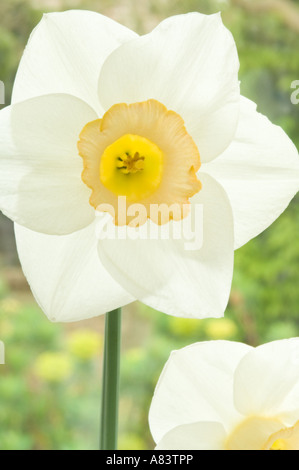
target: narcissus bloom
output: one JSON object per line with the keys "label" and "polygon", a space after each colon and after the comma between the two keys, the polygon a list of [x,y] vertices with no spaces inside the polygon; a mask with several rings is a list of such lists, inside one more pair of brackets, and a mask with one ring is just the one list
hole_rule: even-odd
{"label": "narcissus bloom", "polygon": [[[13,92],[13,104],[0,112],[0,209],[15,222],[18,250],[24,271],[39,303],[52,321],[72,321],[95,316],[138,299],[154,308],[173,315],[199,318],[223,315],[230,294],[234,250],[267,228],[287,206],[298,189],[299,163],[297,150],[283,131],[257,112],[255,104],[240,96],[238,76],[239,61],[233,37],[223,25],[219,14],[208,16],[195,13],[168,18],[150,33],[141,37],[110,19],[89,11],[70,11],[46,15],[32,34],[20,64]],[[181,238],[125,239],[102,237],[97,234],[97,209],[114,214],[114,227],[130,224],[135,203],[145,209],[138,228],[182,224],[184,219],[195,217],[197,207],[203,207],[201,226],[203,244],[195,250],[187,251]],[[160,206],[179,209],[162,214],[151,210]],[[118,201],[125,197],[125,212],[119,211]]]}
{"label": "narcissus bloom", "polygon": [[254,348],[244,344],[226,341],[214,341],[198,343],[172,353],[163,370],[152,401],[149,416],[150,427],[158,449],[191,450],[299,450],[299,338],[277,341]]}

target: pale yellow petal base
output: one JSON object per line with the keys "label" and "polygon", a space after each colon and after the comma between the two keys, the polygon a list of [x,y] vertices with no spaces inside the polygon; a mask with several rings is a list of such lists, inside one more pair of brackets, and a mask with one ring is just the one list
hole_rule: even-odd
{"label": "pale yellow petal base", "polygon": [[299,421],[293,426],[288,428],[284,428],[277,432],[271,435],[264,448],[266,450],[299,450]]}
{"label": "pale yellow petal base", "polygon": [[277,419],[259,416],[250,416],[239,424],[228,437],[224,447],[228,450],[262,450],[269,436],[281,429],[282,425],[281,421]]}
{"label": "pale yellow petal base", "polygon": [[285,427],[281,421],[281,420],[275,417],[251,416],[242,421],[229,435],[226,440],[225,445],[225,450],[299,450],[299,423],[297,423],[292,427]]}

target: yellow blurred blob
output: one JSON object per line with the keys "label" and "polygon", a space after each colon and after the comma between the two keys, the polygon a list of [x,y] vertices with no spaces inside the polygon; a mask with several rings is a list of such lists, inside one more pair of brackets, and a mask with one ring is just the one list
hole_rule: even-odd
{"label": "yellow blurred blob", "polygon": [[125,357],[127,362],[128,361],[129,362],[131,366],[137,365],[140,361],[144,360],[144,350],[141,348],[132,348],[127,351],[126,352]]}
{"label": "yellow blurred blob", "polygon": [[176,317],[172,317],[170,322],[169,325],[171,332],[178,336],[188,336],[195,333],[196,332],[198,332],[200,327],[201,327],[202,321],[197,319],[192,319]]}
{"label": "yellow blurred blob", "polygon": [[227,318],[221,318],[219,319],[212,319],[205,321],[205,332],[207,336],[214,340],[221,339],[226,339],[231,338],[236,335],[237,331],[237,327],[235,323],[231,320]]}
{"label": "yellow blurred blob", "polygon": [[130,433],[126,435],[121,435],[119,440],[119,444],[118,448],[121,450],[146,450],[146,444],[142,438],[136,434]]}
{"label": "yellow blurred blob", "polygon": [[126,196],[130,201],[137,202],[153,193],[160,184],[162,176],[163,164],[163,153],[158,146],[146,138],[136,135],[126,134],[107,147],[101,157],[100,166],[100,177],[102,184],[115,194]]}
{"label": "yellow blurred blob", "polygon": [[[14,332],[13,322],[8,320],[2,319],[1,320],[0,328],[1,334],[1,339],[4,340],[5,340],[11,336]],[[1,313],[1,309],[0,311]]]}
{"label": "yellow blurred blob", "polygon": [[86,330],[77,330],[73,332],[69,335],[68,342],[68,346],[69,350],[73,355],[82,360],[88,360],[98,355],[102,347],[103,340],[101,335],[91,330],[85,329]]}
{"label": "yellow blurred blob", "polygon": [[20,302],[17,300],[13,298],[6,298],[0,301],[0,312],[6,313],[9,314],[13,314],[18,312],[21,306]]}
{"label": "yellow blurred blob", "polygon": [[72,362],[70,358],[67,353],[51,352],[45,352],[40,355],[37,359],[34,365],[34,372],[36,376],[45,381],[50,382],[61,382],[67,379],[71,375],[72,371]]}

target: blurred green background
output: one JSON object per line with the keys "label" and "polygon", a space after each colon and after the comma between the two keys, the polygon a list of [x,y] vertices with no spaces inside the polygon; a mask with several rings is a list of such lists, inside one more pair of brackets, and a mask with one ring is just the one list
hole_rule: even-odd
{"label": "blurred green background", "polygon": [[[89,321],[66,325],[50,323],[36,305],[18,264],[11,222],[0,214],[0,339],[6,344],[6,365],[0,367],[0,450],[41,449],[97,449],[99,440],[101,377],[104,319],[100,317]],[[171,350],[199,341],[213,339],[227,339],[241,341],[256,345],[267,341],[299,335],[299,199],[297,195],[288,209],[267,231],[236,252],[234,279],[229,305],[224,319],[195,321],[169,317],[137,303],[124,308],[121,377],[120,428],[119,445],[121,449],[152,449],[154,445],[148,429],[148,411],[155,384]],[[211,13],[221,10],[224,23],[232,32],[236,41],[241,63],[240,76],[242,93],[258,103],[258,110],[283,127],[299,148],[299,105],[293,105],[290,100],[292,82],[299,79],[299,0],[214,0],[85,0],[0,0],[0,78],[6,85],[6,104],[9,104],[14,77],[22,53],[31,31],[40,19],[43,12],[80,8],[98,11],[141,33],[148,32],[167,16],[192,11]]]}

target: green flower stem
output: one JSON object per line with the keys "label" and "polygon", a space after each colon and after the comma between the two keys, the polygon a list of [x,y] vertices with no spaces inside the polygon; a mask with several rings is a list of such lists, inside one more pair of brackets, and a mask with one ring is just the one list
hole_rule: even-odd
{"label": "green flower stem", "polygon": [[102,392],[101,428],[100,441],[100,450],[117,450],[118,418],[119,386],[120,352],[121,340],[121,310],[120,308],[106,314],[105,325],[105,337],[104,352]]}

